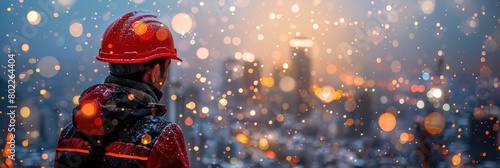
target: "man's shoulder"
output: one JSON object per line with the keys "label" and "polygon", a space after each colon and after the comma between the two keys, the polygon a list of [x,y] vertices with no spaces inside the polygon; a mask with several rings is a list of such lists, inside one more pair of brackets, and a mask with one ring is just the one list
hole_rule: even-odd
{"label": "man's shoulder", "polygon": [[108,93],[120,91],[124,91],[125,89],[121,86],[116,84],[106,83],[103,83],[99,84],[95,84],[89,87],[82,92],[81,96],[84,96],[91,93],[95,94],[97,93],[101,94],[104,93]]}
{"label": "man's shoulder", "polygon": [[[151,138],[152,142],[156,141],[157,138],[165,128],[172,124],[173,123],[164,118],[159,116],[148,115],[140,119],[131,127],[130,131],[128,131],[127,140],[124,141],[135,142],[141,142],[141,139],[146,135]],[[152,147],[153,144],[152,144],[147,145]]]}
{"label": "man's shoulder", "polygon": [[[172,123],[166,119],[160,116],[157,116],[149,115],[147,116],[146,116],[137,121],[136,126],[145,127],[153,127],[156,129],[161,129],[166,126]],[[155,128],[158,127],[160,128]]]}
{"label": "man's shoulder", "polygon": [[70,123],[66,125],[64,129],[62,130],[60,134],[60,139],[58,140],[62,140],[64,139],[78,137],[78,132],[75,128],[72,121],[71,123],[70,121]]}

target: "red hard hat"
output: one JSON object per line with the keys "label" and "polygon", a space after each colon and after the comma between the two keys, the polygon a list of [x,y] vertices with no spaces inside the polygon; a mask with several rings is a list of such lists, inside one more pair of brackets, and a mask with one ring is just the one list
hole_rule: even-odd
{"label": "red hard hat", "polygon": [[172,35],[170,31],[165,24],[158,20],[155,15],[147,11],[133,11],[128,13],[127,13],[116,20],[108,27],[104,33],[97,60],[110,63],[119,64],[134,64],[147,62],[153,59],[162,57],[174,59],[182,61],[177,55]]}

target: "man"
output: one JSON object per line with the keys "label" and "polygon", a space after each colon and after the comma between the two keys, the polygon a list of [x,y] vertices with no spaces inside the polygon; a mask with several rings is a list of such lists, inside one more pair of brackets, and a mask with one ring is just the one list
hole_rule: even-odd
{"label": "man", "polygon": [[88,168],[111,167],[189,167],[187,155],[182,132],[179,126],[162,118],[166,111],[165,105],[157,104],[162,95],[161,89],[167,77],[167,71],[172,59],[182,61],[177,55],[172,35],[167,26],[158,20],[156,16],[146,11],[133,11],[122,16],[112,23],[104,33],[97,60],[109,63],[110,74],[105,80],[104,84],[98,84],[90,87],[81,94],[78,105],[73,109],[73,121],[62,131],[57,145],[55,157],[55,167],[83,167]]}

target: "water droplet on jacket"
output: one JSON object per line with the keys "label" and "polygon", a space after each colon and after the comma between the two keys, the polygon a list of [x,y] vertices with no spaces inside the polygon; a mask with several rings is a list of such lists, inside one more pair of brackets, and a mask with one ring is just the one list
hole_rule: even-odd
{"label": "water droplet on jacket", "polygon": [[146,134],[141,137],[141,141],[143,145],[149,145],[147,144],[151,143],[151,139],[152,139],[150,135],[148,134]]}
{"label": "water droplet on jacket", "polygon": [[136,97],[132,94],[128,94],[128,99],[130,100],[132,100]]}

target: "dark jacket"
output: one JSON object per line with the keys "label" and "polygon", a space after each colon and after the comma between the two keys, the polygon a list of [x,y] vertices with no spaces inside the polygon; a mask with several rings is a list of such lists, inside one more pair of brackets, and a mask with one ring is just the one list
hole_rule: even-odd
{"label": "dark jacket", "polygon": [[55,167],[84,167],[88,168],[113,167],[189,167],[183,135],[179,126],[162,118],[166,111],[165,106],[157,103],[162,94],[158,89],[151,85],[109,75],[106,79],[105,83],[92,86],[83,92],[79,100],[79,104],[73,110],[73,121],[61,132],[56,149],[55,160]]}

